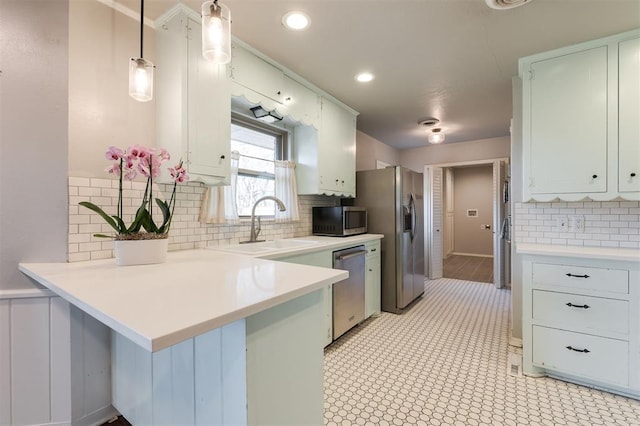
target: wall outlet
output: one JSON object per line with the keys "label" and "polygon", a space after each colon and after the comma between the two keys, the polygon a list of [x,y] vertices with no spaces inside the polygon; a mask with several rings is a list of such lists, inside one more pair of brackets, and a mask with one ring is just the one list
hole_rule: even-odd
{"label": "wall outlet", "polygon": [[554,228],[554,232],[556,232],[563,233],[568,232],[568,218],[564,216],[561,216],[556,218],[556,225]]}
{"label": "wall outlet", "polygon": [[569,217],[570,223],[570,232],[577,233],[584,233],[584,216],[571,216]]}

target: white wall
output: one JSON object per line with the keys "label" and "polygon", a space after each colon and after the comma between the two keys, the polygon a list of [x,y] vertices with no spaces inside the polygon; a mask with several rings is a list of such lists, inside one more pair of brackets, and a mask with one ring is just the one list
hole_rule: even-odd
{"label": "white wall", "polygon": [[[487,165],[482,166],[453,168],[454,182],[454,253],[488,256],[493,256],[493,238],[492,229],[483,229],[481,225],[492,225],[493,219],[493,165]],[[467,209],[475,209],[479,212],[477,217],[467,217]]]}
{"label": "white wall", "polygon": [[[128,69],[130,57],[139,57],[140,22],[98,1],[71,0],[69,8],[69,124],[69,176],[106,177],[104,170],[108,165],[104,155],[109,146],[113,145],[124,148],[135,143],[155,147],[155,100],[143,103],[133,100],[128,94]],[[144,58],[155,62],[155,31],[148,26],[144,27]],[[160,69],[156,69],[155,78],[167,78]]]}
{"label": "white wall", "polygon": [[0,289],[30,289],[34,286],[16,269],[19,261],[66,261],[67,215],[67,33],[68,12],[66,2],[36,1],[0,1],[1,54],[2,64],[0,107],[0,159],[3,163],[0,172]]}
{"label": "white wall", "polygon": [[400,165],[400,151],[387,145],[368,135],[360,131],[357,131],[356,136],[356,171],[376,169],[376,161],[381,161],[391,165]]}
{"label": "white wall", "polygon": [[425,165],[442,164],[471,161],[510,157],[510,138],[507,136],[497,138],[477,140],[473,141],[436,145],[430,145],[423,147],[404,150],[400,151],[400,164],[411,169],[422,173]]}

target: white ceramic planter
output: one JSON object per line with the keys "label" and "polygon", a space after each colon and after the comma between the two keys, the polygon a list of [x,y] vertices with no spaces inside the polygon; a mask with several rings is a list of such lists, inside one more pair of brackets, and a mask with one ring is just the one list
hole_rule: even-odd
{"label": "white ceramic planter", "polygon": [[121,266],[141,265],[162,263],[166,261],[168,246],[168,238],[162,239],[136,240],[116,240],[114,243],[115,261],[116,265]]}

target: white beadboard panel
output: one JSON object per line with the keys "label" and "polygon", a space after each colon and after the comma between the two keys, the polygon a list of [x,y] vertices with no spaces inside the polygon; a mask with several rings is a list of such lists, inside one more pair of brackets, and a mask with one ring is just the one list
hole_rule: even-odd
{"label": "white beadboard panel", "polygon": [[7,425],[11,423],[11,400],[10,357],[10,324],[10,300],[0,300],[0,425]]}
{"label": "white beadboard panel", "polygon": [[245,320],[241,320],[157,352],[152,353],[122,336],[112,331],[113,405],[133,424],[173,425],[180,424],[192,424],[212,426],[226,424],[247,425],[246,372],[246,335]]}
{"label": "white beadboard panel", "polygon": [[50,360],[49,347],[50,343],[49,326],[50,319],[48,298],[15,299],[11,303],[11,350],[11,382],[12,420],[11,425],[24,425],[50,423]]}
{"label": "white beadboard panel", "polygon": [[51,423],[63,423],[71,418],[71,407],[72,403],[71,398],[71,348],[70,344],[71,338],[69,308],[70,304],[60,297],[53,297],[49,299],[50,301],[50,353],[51,401]]}
{"label": "white beadboard panel", "polygon": [[169,348],[172,353],[172,364],[169,372],[173,386],[172,411],[173,417],[168,424],[195,424],[195,405],[194,384],[195,380],[194,357],[194,339],[190,339]]}
{"label": "white beadboard panel", "polygon": [[[99,411],[110,405],[111,397],[110,342],[110,329],[89,315],[81,312],[83,320],[82,336],[83,352],[83,387],[84,391],[83,408],[83,416]],[[72,307],[73,310],[79,310],[78,308]]]}
{"label": "white beadboard panel", "polygon": [[223,424],[228,425],[246,425],[248,421],[246,408],[247,404],[246,367],[246,321],[242,320],[229,324],[222,328],[222,346],[224,350],[222,352],[222,405],[224,408]]}
{"label": "white beadboard panel", "polygon": [[216,329],[195,338],[195,356],[194,358],[196,374],[195,381],[196,400],[195,413],[195,424],[200,426],[219,425],[223,424],[223,414],[219,407],[223,402],[223,384],[221,372],[216,366],[222,365],[222,354],[220,350],[222,337],[222,329]]}

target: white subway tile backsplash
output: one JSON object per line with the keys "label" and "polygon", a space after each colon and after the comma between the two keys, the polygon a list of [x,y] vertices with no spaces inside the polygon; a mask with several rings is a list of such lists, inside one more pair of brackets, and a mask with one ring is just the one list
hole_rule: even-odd
{"label": "white subway tile backsplash", "polygon": [[[640,202],[634,201],[623,201],[601,202],[581,201],[583,202],[516,203],[514,210],[513,225],[515,242],[561,245],[608,247],[640,248]],[[556,218],[569,218],[573,216],[584,216],[584,233],[560,232],[556,229]]]}
{"label": "white subway tile backsplash", "polygon": [[[116,210],[118,194],[118,180],[93,178],[69,177],[69,218],[68,261],[73,262],[100,259],[113,257],[113,240],[97,238],[92,235],[98,232],[113,236],[113,230],[100,216],[77,204],[82,201],[90,201],[105,209],[107,213],[113,214]],[[198,220],[202,195],[206,187],[200,183],[190,182],[177,187],[176,198],[177,202],[172,223],[169,240],[169,251],[203,248],[210,245],[236,244],[248,238],[251,226],[246,220],[237,225],[218,224],[201,224]],[[311,235],[311,210],[313,206],[337,206],[340,200],[335,197],[308,195],[299,195],[300,221],[293,223],[277,223],[267,220],[262,221],[262,236],[269,238],[282,238],[301,237]],[[123,183],[123,210],[126,217],[126,223],[130,223],[139,205],[145,189],[145,183],[125,181]],[[153,184],[154,197],[169,199],[173,185]],[[154,218],[159,216],[160,212],[154,210]]]}

